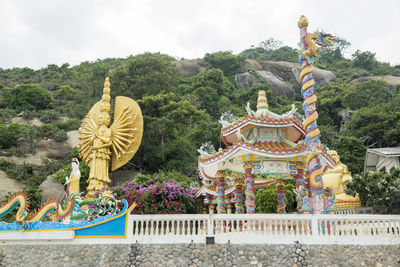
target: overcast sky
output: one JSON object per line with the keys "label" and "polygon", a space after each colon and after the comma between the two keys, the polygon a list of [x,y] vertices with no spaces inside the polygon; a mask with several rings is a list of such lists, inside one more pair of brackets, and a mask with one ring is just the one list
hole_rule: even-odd
{"label": "overcast sky", "polygon": [[400,64],[400,1],[347,0],[321,1],[248,0],[244,1],[206,0],[128,0],[124,1],[82,0],[0,0],[0,68],[21,67],[41,68],[49,64],[59,64],[68,63],[75,65],[85,61],[92,61],[109,57],[125,57],[145,52],[162,52],[178,58],[201,58],[206,53],[229,50],[238,53],[271,37],[278,40],[291,47],[297,47],[299,36],[297,21],[302,14],[309,18],[309,32],[318,29],[342,37],[352,44],[346,55],[350,56],[357,49],[374,52],[379,60],[389,62],[393,65]]}

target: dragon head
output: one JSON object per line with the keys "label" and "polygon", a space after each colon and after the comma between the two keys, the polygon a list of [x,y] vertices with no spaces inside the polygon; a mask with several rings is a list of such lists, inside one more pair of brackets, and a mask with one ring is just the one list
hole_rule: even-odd
{"label": "dragon head", "polygon": [[317,34],[318,38],[314,41],[320,46],[325,47],[333,46],[333,42],[335,41],[336,37],[330,34],[320,33]]}

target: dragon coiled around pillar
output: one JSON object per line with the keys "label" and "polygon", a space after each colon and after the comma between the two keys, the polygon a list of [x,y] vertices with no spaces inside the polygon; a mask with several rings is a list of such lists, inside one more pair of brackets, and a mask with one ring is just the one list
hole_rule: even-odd
{"label": "dragon coiled around pillar", "polygon": [[252,173],[252,169],[253,165],[251,162],[247,162],[244,164],[245,174],[245,183],[246,187],[245,192],[246,198],[245,202],[246,206],[246,213],[251,214],[255,213],[256,206],[255,201],[256,195],[255,197],[254,190],[254,177]]}
{"label": "dragon coiled around pillar", "polygon": [[318,45],[322,47],[331,46],[335,37],[328,34],[314,33],[307,33],[308,20],[302,15],[298,23],[300,30],[301,40],[300,44],[302,49],[299,61],[301,68],[300,79],[302,83],[302,87],[301,91],[303,96],[304,101],[302,107],[305,114],[305,118],[303,122],[303,126],[306,131],[306,136],[305,141],[308,147],[308,153],[306,161],[308,165],[310,176],[310,186],[313,191],[321,195],[323,190],[321,174],[323,173],[323,168],[318,156],[321,152],[321,146],[319,136],[320,132],[317,124],[318,114],[316,108],[316,104],[317,98],[314,91],[315,82],[313,76],[313,68],[312,63],[319,50]]}
{"label": "dragon coiled around pillar", "polygon": [[57,221],[63,219],[69,215],[73,211],[78,195],[76,194],[70,194],[67,199],[65,205],[61,205],[60,201],[57,199],[50,200],[43,204],[33,215],[28,217],[28,207],[29,209],[28,199],[25,193],[21,191],[15,194],[9,199],[7,203],[3,204],[0,208],[0,218],[11,212],[15,207],[19,206],[16,216],[15,221],[19,223],[24,223],[42,221],[49,212],[55,212],[55,217]]}
{"label": "dragon coiled around pillar", "polygon": [[277,191],[278,203],[277,212],[280,213],[286,213],[285,208],[286,208],[285,197],[284,182],[280,181],[278,181],[277,184]]}

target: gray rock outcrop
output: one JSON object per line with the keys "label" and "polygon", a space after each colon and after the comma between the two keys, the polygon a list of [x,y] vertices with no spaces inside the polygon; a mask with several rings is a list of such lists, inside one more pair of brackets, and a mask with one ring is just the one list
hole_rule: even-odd
{"label": "gray rock outcrop", "polygon": [[178,71],[179,74],[183,77],[191,77],[196,75],[200,73],[201,71],[206,69],[206,67],[205,67],[200,64],[201,60],[202,59],[191,59],[187,60],[178,60],[174,62]]}
{"label": "gray rock outcrop", "polygon": [[[261,76],[264,81],[272,84],[272,89],[280,95],[290,97],[294,95],[294,85],[300,83],[300,79],[299,77],[301,70],[300,66],[296,63],[279,61],[280,62],[268,61],[258,61],[246,59],[241,69],[243,73],[235,75],[235,80],[239,88],[249,89],[254,83],[258,83],[260,81],[247,72],[249,69],[253,69]],[[331,71],[314,68],[313,75],[317,85],[323,85],[336,80],[335,74]]]}
{"label": "gray rock outcrop", "polygon": [[[280,62],[268,61],[259,61],[248,59],[246,59],[243,65],[235,76],[236,85],[240,88],[249,89],[253,84],[261,82],[255,77],[247,71],[250,69],[256,70],[257,72],[265,82],[271,83],[273,90],[282,96],[291,97],[294,95],[294,88],[296,84],[300,83],[299,77],[301,69],[298,63],[279,61]],[[178,60],[174,62],[179,74],[184,77],[193,77],[207,68],[201,65],[201,59],[190,59],[188,60]],[[337,80],[335,74],[331,71],[314,68],[314,78],[318,86]]]}
{"label": "gray rock outcrop", "polygon": [[136,175],[140,174],[139,172],[128,170],[117,170],[111,173],[110,174],[110,175],[112,182],[110,185],[111,186],[116,186],[121,185],[129,181],[134,180],[134,179]]}
{"label": "gray rock outcrop", "polygon": [[56,199],[61,199],[64,195],[65,194],[64,190],[64,186],[60,183],[54,180],[54,179],[51,175],[46,178],[46,180],[41,183],[39,187],[42,191],[42,201],[44,202],[48,200],[49,199],[58,198]]}
{"label": "gray rock outcrop", "polygon": [[12,179],[10,179],[4,171],[0,171],[0,201],[4,199],[10,191],[10,193],[14,193],[23,190],[23,185]]}
{"label": "gray rock outcrop", "polygon": [[[291,62],[277,61],[279,62],[271,61],[258,61],[246,59],[244,64],[241,69],[242,72],[246,72],[250,69],[253,69],[261,71],[264,70],[269,72],[285,81],[294,83],[300,83],[300,79],[299,77],[301,70],[299,64]],[[318,85],[324,85],[337,79],[334,73],[330,71],[317,68],[314,67],[313,75],[315,80]]]}
{"label": "gray rock outcrop", "polygon": [[37,151],[39,152],[44,151],[46,152],[46,157],[51,158],[60,159],[65,158],[71,149],[72,147],[68,144],[70,143],[65,141],[61,142],[56,142],[56,141],[52,139],[48,139],[46,140],[42,140],[38,143],[37,147]]}
{"label": "gray rock outcrop", "polygon": [[[281,95],[288,97],[294,97],[294,90],[293,85],[287,82],[283,81],[280,77],[275,75],[268,71],[256,71],[257,75],[265,82],[271,84],[272,90]],[[235,82],[239,88],[249,89],[256,83],[260,82],[254,75],[248,72],[243,73],[235,75]]]}
{"label": "gray rock outcrop", "polygon": [[392,89],[398,85],[400,85],[400,77],[388,75],[383,75],[385,76],[366,76],[360,77],[351,81],[350,83],[365,82],[365,81],[374,80],[383,80],[387,83],[388,87]]}
{"label": "gray rock outcrop", "polygon": [[77,146],[78,146],[79,143],[78,134],[79,131],[77,130],[73,130],[75,131],[71,131],[67,132],[67,138],[68,136],[67,142],[70,148],[71,149]]}

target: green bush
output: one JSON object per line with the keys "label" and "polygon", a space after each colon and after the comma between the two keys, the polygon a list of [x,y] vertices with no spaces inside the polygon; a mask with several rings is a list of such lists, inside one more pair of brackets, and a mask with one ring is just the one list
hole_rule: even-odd
{"label": "green bush", "polygon": [[23,132],[22,131],[22,126],[16,123],[13,123],[6,126],[7,125],[0,124],[0,148],[9,148],[16,145],[18,143],[18,139],[22,136]]}
{"label": "green bush", "polygon": [[58,120],[59,116],[60,116],[59,113],[53,110],[44,110],[39,113],[40,116],[39,117],[42,122],[47,123],[51,123]]}
{"label": "green bush", "polygon": [[243,57],[232,54],[230,51],[219,51],[221,52],[211,53],[212,54],[207,53],[204,57],[203,59],[205,63],[205,65],[211,68],[217,68],[222,70],[225,76],[230,76],[236,74],[239,70],[243,63],[244,62]]}
{"label": "green bush", "polygon": [[60,129],[58,130],[54,133],[53,137],[55,140],[55,141],[59,142],[63,141],[67,139],[67,133],[63,130]]}
{"label": "green bush", "polygon": [[16,110],[10,109],[2,109],[0,113],[0,124],[5,124],[10,123],[11,119],[17,115],[17,114]]}
{"label": "green bush", "polygon": [[111,73],[112,95],[123,95],[131,97],[135,99],[139,99],[145,96],[154,95],[163,92],[170,92],[178,85],[179,77],[173,58],[167,55],[158,53],[145,53],[143,54],[129,57],[126,61],[124,65],[116,69]]}
{"label": "green bush", "polygon": [[192,182],[194,182],[194,179],[183,174],[177,171],[159,171],[159,172],[152,174],[140,174],[135,177],[134,182],[139,185],[143,186],[148,185],[155,183],[161,183],[165,181],[170,181],[174,183],[178,183],[184,187],[189,187]]}
{"label": "green bush", "polygon": [[40,110],[52,108],[54,107],[54,103],[52,98],[50,94],[43,88],[37,85],[31,84],[25,84],[14,87],[16,88],[4,88],[2,96],[2,106],[9,108],[14,109],[21,111],[26,110]]}
{"label": "green bush", "polygon": [[[255,200],[256,208],[256,213],[276,213],[277,211],[278,205],[277,192],[275,184],[271,185],[265,186],[264,187],[256,188],[256,202]],[[295,187],[293,183],[287,181],[285,185],[285,194],[286,212],[292,212],[296,211],[296,196],[294,191]]]}
{"label": "green bush", "polygon": [[66,101],[76,100],[78,97],[78,92],[74,89],[68,85],[62,85],[54,94],[54,98],[59,100]]}
{"label": "green bush", "polygon": [[363,207],[370,207],[387,208],[387,213],[400,214],[400,169],[397,169],[391,174],[379,172],[367,172],[360,175],[354,175],[352,181],[346,181],[346,186],[345,193],[354,196],[358,194]]}
{"label": "green bush", "polygon": [[81,124],[81,120],[77,119],[69,119],[66,121],[59,120],[55,122],[54,126],[65,131],[67,131],[78,130]]}

